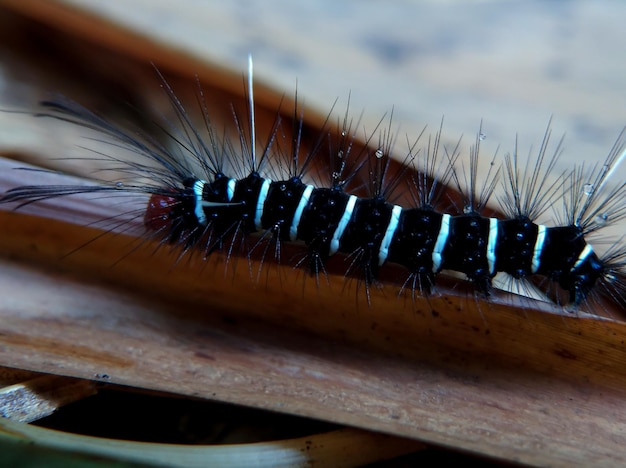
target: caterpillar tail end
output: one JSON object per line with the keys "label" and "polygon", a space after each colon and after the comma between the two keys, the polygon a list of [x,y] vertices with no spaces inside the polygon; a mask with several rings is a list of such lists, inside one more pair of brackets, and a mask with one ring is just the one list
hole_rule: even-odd
{"label": "caterpillar tail end", "polygon": [[144,217],[144,225],[149,229],[157,232],[166,230],[171,226],[172,220],[172,210],[174,206],[179,204],[179,200],[173,197],[160,194],[151,194]]}

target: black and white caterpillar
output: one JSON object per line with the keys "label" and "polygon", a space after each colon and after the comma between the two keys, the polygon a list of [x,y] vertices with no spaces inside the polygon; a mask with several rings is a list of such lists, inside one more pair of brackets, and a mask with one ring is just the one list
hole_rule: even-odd
{"label": "black and white caterpillar", "polygon": [[[180,123],[177,129],[162,128],[175,148],[119,127],[67,99],[44,101],[45,114],[96,130],[113,139],[116,145],[131,150],[145,160],[123,161],[112,155],[106,157],[131,178],[131,182],[101,182],[85,186],[19,186],[3,194],[0,203],[24,203],[79,193],[150,194],[150,200],[144,215],[145,224],[160,242],[178,244],[183,251],[201,252],[205,257],[217,250],[234,251],[233,245],[244,245],[244,255],[250,255],[263,241],[274,248],[272,256],[281,262],[281,247],[285,242],[304,245],[303,255],[290,263],[306,267],[315,277],[324,273],[328,259],[338,253],[347,256],[347,274],[357,274],[368,287],[378,279],[380,268],[389,263],[403,266],[407,272],[403,287],[428,295],[441,271],[450,270],[465,275],[481,294],[490,295],[493,277],[501,272],[518,281],[541,277],[565,291],[571,304],[578,305],[597,292],[622,305],[626,302],[626,247],[619,240],[602,255],[592,248],[588,237],[626,217],[626,182],[609,188],[608,178],[624,156],[625,136],[622,132],[602,166],[591,168],[580,167],[559,176],[556,182],[549,182],[559,150],[547,156],[549,133],[548,129],[536,161],[520,168],[516,151],[504,159],[503,184],[509,189],[500,202],[505,217],[484,216],[484,208],[500,178],[500,170],[494,170],[480,190],[476,178],[480,136],[470,154],[467,175],[458,148],[441,150],[440,133],[424,148],[410,151],[404,162],[423,170],[411,178],[414,207],[404,207],[391,202],[390,194],[398,183],[398,174],[390,179],[388,159],[393,139],[387,127],[380,132],[380,144],[357,154],[351,150],[355,138],[348,115],[340,124],[336,139],[325,129],[309,150],[301,154],[301,128],[295,128],[289,151],[283,150],[281,124],[277,121],[261,154],[257,157],[252,89],[250,80],[250,129],[235,119],[240,140],[237,145],[218,135],[206,114],[206,136],[195,126],[167,83],[162,81]],[[307,180],[307,169],[315,158],[330,157],[330,183],[324,187]],[[441,186],[451,182],[464,194],[456,214],[442,211]],[[540,225],[536,218],[563,197],[564,215],[557,226]],[[369,194],[361,197],[347,190],[363,167],[369,178]],[[282,170],[269,161],[288,161],[288,176],[271,176]],[[435,168],[446,166],[438,177]],[[227,168],[241,175],[227,174]]]}

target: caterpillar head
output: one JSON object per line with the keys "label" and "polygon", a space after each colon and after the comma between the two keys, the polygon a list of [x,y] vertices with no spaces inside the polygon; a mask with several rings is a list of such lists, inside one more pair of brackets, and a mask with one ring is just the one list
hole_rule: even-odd
{"label": "caterpillar head", "polygon": [[585,301],[598,282],[604,279],[607,273],[607,266],[596,254],[587,243],[573,268],[565,275],[559,281],[560,286],[569,292],[571,304],[578,305]]}

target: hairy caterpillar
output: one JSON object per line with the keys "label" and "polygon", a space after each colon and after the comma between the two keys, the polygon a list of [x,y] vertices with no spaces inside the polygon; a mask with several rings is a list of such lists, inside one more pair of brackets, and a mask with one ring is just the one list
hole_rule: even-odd
{"label": "hairy caterpillar", "polygon": [[[249,76],[249,126],[233,113],[239,141],[234,143],[214,129],[204,107],[206,137],[193,123],[184,107],[164,79],[163,84],[178,119],[178,128],[161,127],[171,146],[146,135],[139,135],[114,125],[77,104],[63,98],[44,102],[44,114],[98,131],[140,156],[138,161],[125,161],[112,154],[101,155],[127,176],[129,181],[98,182],[91,185],[21,186],[4,193],[0,202],[27,204],[46,199],[82,193],[109,195],[147,194],[151,197],[143,217],[151,236],[163,244],[177,244],[183,253],[196,252],[206,257],[217,250],[252,256],[305,268],[317,278],[325,274],[328,260],[336,254],[345,256],[345,274],[362,280],[367,296],[385,264],[398,264],[407,270],[401,289],[429,295],[439,273],[446,270],[462,274],[484,295],[490,295],[493,277],[500,272],[521,283],[535,277],[556,285],[569,295],[565,302],[555,293],[553,300],[578,305],[595,295],[603,295],[623,306],[626,295],[626,249],[620,240],[603,254],[596,253],[587,239],[609,224],[617,223],[626,216],[626,182],[610,188],[606,182],[624,155],[625,135],[621,133],[602,167],[577,168],[549,182],[559,150],[548,155],[549,129],[546,133],[533,168],[532,161],[521,168],[516,150],[505,159],[502,171],[496,165],[484,184],[477,183],[480,134],[470,152],[467,172],[459,146],[449,149],[441,147],[439,131],[423,149],[415,142],[405,158],[406,168],[414,164],[422,171],[412,177],[413,207],[391,203],[404,171],[391,174],[389,157],[394,141],[390,128],[382,125],[368,137],[368,150],[354,151],[355,128],[347,112],[334,139],[326,127],[306,152],[301,148],[302,128],[294,128],[292,141],[285,139],[279,118],[264,143],[257,149],[251,71]],[[505,218],[488,217],[485,207],[497,183],[503,182],[510,189],[500,201]],[[537,218],[562,196],[564,211],[557,226],[538,224]],[[307,179],[309,167],[327,157],[331,181],[325,185]],[[462,194],[459,200],[442,199],[442,187],[451,182]],[[284,243],[304,245],[300,253],[287,259],[283,254]],[[301,124],[296,104],[294,121]],[[358,178],[367,173],[365,185]]]}

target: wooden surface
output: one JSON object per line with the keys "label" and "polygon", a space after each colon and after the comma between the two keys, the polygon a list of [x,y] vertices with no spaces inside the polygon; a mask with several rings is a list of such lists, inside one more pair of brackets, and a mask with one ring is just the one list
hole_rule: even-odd
{"label": "wooden surface", "polygon": [[32,422],[50,415],[63,406],[95,394],[95,385],[93,381],[73,379],[59,376],[46,375],[0,388],[0,410],[2,417],[18,422]]}
{"label": "wooden surface", "polygon": [[[225,272],[218,258],[208,264],[172,266],[172,256],[155,257],[150,247],[137,251],[112,267],[110,263],[129,242],[120,236],[90,245],[60,262],[55,271],[44,268],[47,259],[53,260],[71,244],[94,238],[94,232],[46,221],[44,230],[40,219],[3,211],[0,221],[7,227],[1,239],[13,258],[30,258],[35,264],[4,260],[0,293],[5,299],[0,337],[0,361],[5,365],[215,399],[330,420],[527,463],[565,465],[578,462],[612,465],[623,461],[625,429],[625,324],[504,306],[446,294],[413,303],[394,297],[394,287],[375,294],[373,307],[355,306],[357,294],[353,285],[344,286],[337,277],[330,287],[302,289],[302,276],[283,272],[279,283],[271,269],[262,285],[251,281],[246,267]],[[594,434],[594,445],[588,444],[589,434]],[[123,289],[110,285],[121,281]],[[71,271],[80,271],[80,281]]]}
{"label": "wooden surface", "polygon": [[[106,466],[156,466],[189,468],[211,466],[248,467],[303,467],[312,465],[346,467],[365,465],[416,452],[426,447],[417,441],[351,428],[338,428],[328,424],[320,426],[319,422],[291,417],[279,423],[273,413],[265,413],[273,432],[282,424],[288,437],[269,441],[267,432],[263,433],[262,413],[254,410],[255,420],[243,420],[244,424],[256,424],[257,430],[242,431],[241,425],[231,423],[236,417],[232,406],[194,400],[195,410],[206,411],[209,404],[212,408],[203,418],[203,426],[199,428],[204,437],[184,431],[182,427],[161,426],[161,430],[170,431],[170,438],[178,431],[197,442],[184,444],[150,442],[148,424],[160,424],[160,416],[155,417],[150,423],[143,420],[131,421],[138,404],[155,403],[155,392],[147,392],[136,388],[102,384],[89,380],[42,374],[0,367],[0,414],[0,462],[3,466],[42,465],[53,467],[71,465]],[[114,426],[113,433],[121,437],[96,437],[90,431],[101,431],[109,416],[101,413],[95,407],[107,404],[104,395],[117,395],[117,405],[110,405],[108,410],[112,419],[125,428],[137,423],[137,440],[128,432],[121,436],[120,428]],[[83,403],[76,419],[81,430],[76,434],[68,428],[68,413],[61,407],[75,402]],[[179,395],[160,394],[157,413],[161,415],[171,410],[167,406],[184,401]],[[131,391],[144,397],[134,401],[134,408],[125,407],[120,396]],[[185,426],[185,408],[178,407],[179,425]],[[57,421],[56,425],[46,417],[60,410],[52,419]],[[165,441],[169,439],[154,431],[158,439]],[[221,409],[225,414],[225,420],[216,415]],[[84,401],[97,393],[102,397]],[[65,419],[65,428],[57,425]]]}
{"label": "wooden surface", "polygon": [[[219,255],[204,263],[197,259],[176,264],[176,256],[147,245],[132,251],[132,238],[109,235],[90,243],[99,231],[7,211],[0,211],[2,266],[0,270],[0,365],[198,396],[315,417],[524,463],[559,466],[576,464],[613,466],[626,461],[626,372],[626,324],[562,311],[551,306],[503,296],[486,302],[468,293],[463,283],[444,286],[430,299],[397,298],[397,285],[389,284],[373,291],[372,307],[367,305],[355,283],[336,278],[318,288],[300,272],[264,266],[260,279],[250,279],[250,269],[245,259],[225,266]],[[142,48],[117,28],[114,42],[105,41],[121,68],[141,76],[151,67],[131,65]],[[54,133],[65,146],[52,145],[44,132],[41,145],[31,148],[40,136],[35,130],[25,146],[7,145],[19,157],[57,152],[73,143]],[[185,63],[201,66],[183,56],[173,70]],[[88,242],[74,254],[63,255]],[[123,54],[125,44],[132,53]]]}

